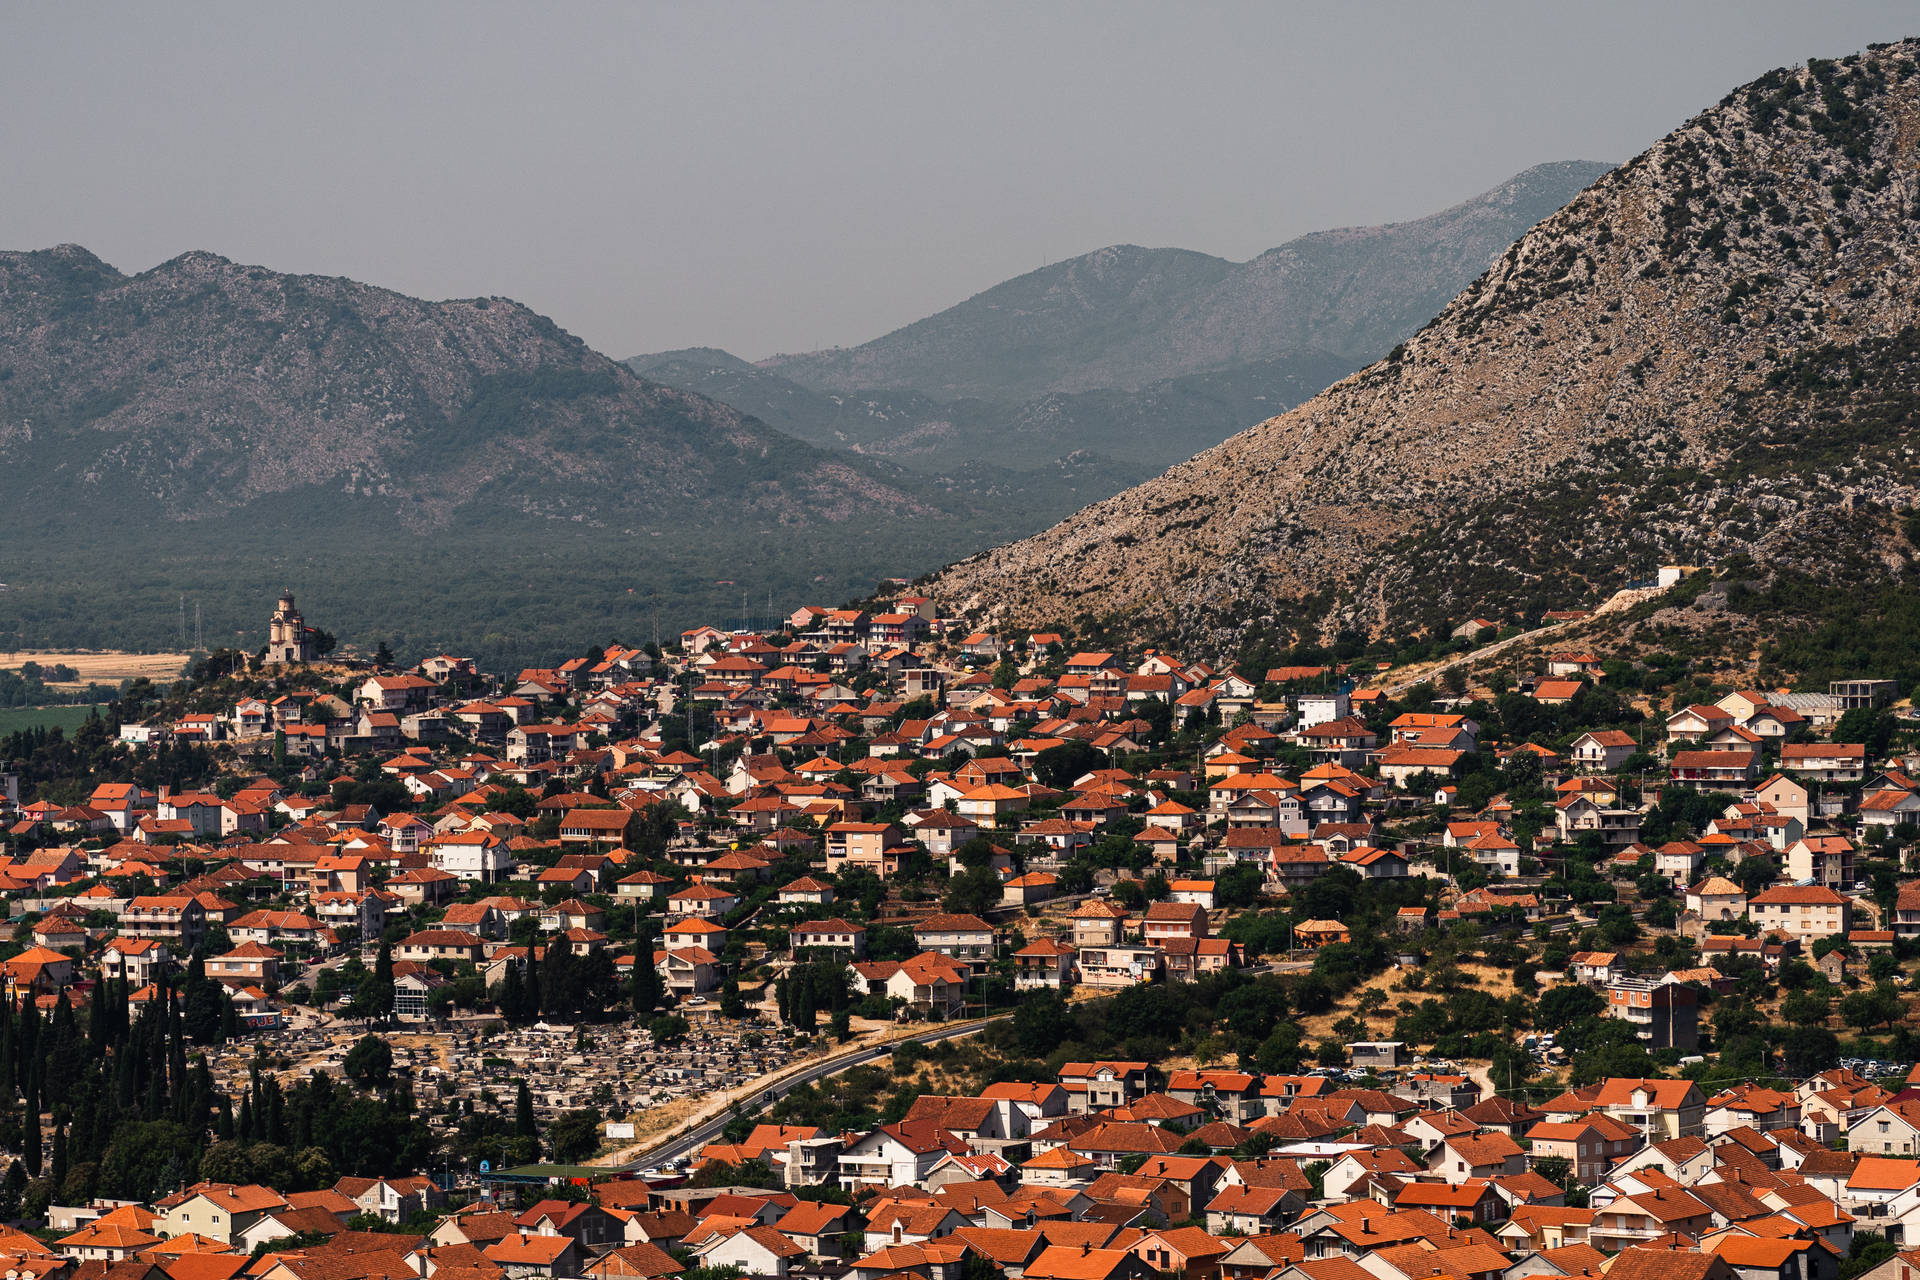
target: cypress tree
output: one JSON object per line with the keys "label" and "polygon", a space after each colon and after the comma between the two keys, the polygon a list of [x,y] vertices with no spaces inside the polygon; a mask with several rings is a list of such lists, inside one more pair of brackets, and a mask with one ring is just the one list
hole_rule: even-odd
{"label": "cypress tree", "polygon": [[0,1083],[10,1084],[17,1079],[15,1045],[16,1039],[13,1012],[9,1009],[0,1008]]}
{"label": "cypress tree", "polygon": [[526,987],[523,997],[523,1018],[530,1021],[538,1018],[543,1011],[543,1002],[536,947],[531,941],[528,946]]}
{"label": "cypress tree", "polygon": [[635,1012],[643,1018],[649,1017],[663,1002],[664,994],[660,977],[652,962],[653,936],[650,926],[643,924],[636,942],[633,982],[633,1003]]}
{"label": "cypress tree", "polygon": [[509,963],[500,990],[498,1002],[502,1017],[511,1024],[523,1021],[524,989],[518,966]]}
{"label": "cypress tree", "polygon": [[36,1000],[28,999],[23,1001],[15,1059],[16,1081],[23,1090],[26,1086],[28,1074],[37,1057],[40,1019]]}
{"label": "cypress tree", "polygon": [[23,1130],[23,1156],[27,1173],[36,1179],[40,1174],[42,1163],[42,1142],[38,1097],[29,1089],[26,1097]]}
{"label": "cypress tree", "polygon": [[515,1133],[517,1137],[537,1137],[537,1129],[531,1093],[528,1084],[523,1079],[518,1085],[515,1108]]}
{"label": "cypress tree", "polygon": [[118,983],[118,993],[113,1006],[113,1026],[114,1043],[117,1048],[124,1048],[130,1042],[131,1032],[131,990],[130,979],[123,976]]}
{"label": "cypress tree", "polygon": [[117,1106],[122,1112],[131,1111],[137,1091],[135,1071],[136,1056],[130,1042],[116,1054],[114,1086]]}
{"label": "cypress tree", "polygon": [[147,1059],[147,1119],[158,1119],[163,1109],[166,1095],[166,1071],[170,1034],[177,1020],[172,989],[167,988],[163,999],[152,1004],[142,1018],[142,1029],[146,1039]]}
{"label": "cypress tree", "polygon": [[111,990],[111,983],[100,983],[95,990],[95,998],[89,1001],[89,1022],[87,1036],[89,1051],[96,1057],[104,1054],[110,1037],[108,1004],[108,994]]}
{"label": "cypress tree", "polygon": [[78,1153],[83,1162],[91,1159],[93,1154],[94,1132],[98,1112],[96,1095],[82,1098],[73,1113],[70,1148]]}
{"label": "cypress tree", "polygon": [[68,1169],[68,1143],[65,1125],[56,1125],[52,1139],[50,1178],[56,1193],[65,1185]]}

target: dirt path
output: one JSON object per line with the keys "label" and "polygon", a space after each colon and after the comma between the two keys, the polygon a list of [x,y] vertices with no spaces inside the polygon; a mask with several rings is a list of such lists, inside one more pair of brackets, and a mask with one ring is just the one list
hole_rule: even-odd
{"label": "dirt path", "polygon": [[1544,640],[1569,632],[1605,615],[1622,611],[1663,592],[1666,588],[1626,588],[1616,593],[1587,616],[1552,624],[1489,644],[1442,662],[1417,664],[1396,675],[1393,683],[1383,686],[1388,696],[1396,696],[1422,682],[1429,681],[1451,669],[1484,661],[1518,645]]}

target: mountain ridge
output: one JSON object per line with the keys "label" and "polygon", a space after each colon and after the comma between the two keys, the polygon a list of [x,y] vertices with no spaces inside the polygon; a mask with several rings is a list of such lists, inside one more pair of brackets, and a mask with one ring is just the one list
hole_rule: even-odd
{"label": "mountain ridge", "polygon": [[1403,222],[1313,232],[1239,263],[1191,250],[1108,246],[1002,282],[956,305],[856,347],[770,357],[758,366],[813,388],[911,389],[946,398],[1029,399],[1051,393],[1107,388],[1131,389],[1167,378],[1217,371],[1237,362],[1323,349],[1359,364],[1376,356],[1432,315],[1464,283],[1456,271],[1413,292],[1395,290],[1400,303],[1342,323],[1338,340],[1328,340],[1325,319],[1335,295],[1378,293],[1383,278],[1435,270],[1427,255],[1450,246],[1456,258],[1490,262],[1511,240],[1611,167],[1597,162],[1565,161],[1533,166],[1490,190],[1439,211]]}
{"label": "mountain ridge", "polygon": [[[641,379],[523,305],[495,297],[430,302],[336,277],[286,275],[194,250],[133,276],[118,271],[78,245],[0,255],[0,337],[7,344],[0,387],[0,459],[11,463],[29,501],[63,491],[138,505],[169,521],[202,520],[314,484],[331,485],[416,527],[443,527],[456,511],[486,497],[534,516],[612,515],[645,502],[676,503],[706,512],[770,465],[782,466],[799,488],[849,480],[846,466],[712,401]],[[772,514],[798,519],[805,503],[776,478],[744,498]],[[619,485],[594,477],[611,469]]]}
{"label": "mountain ridge", "polygon": [[[829,354],[851,360],[905,343],[922,367],[974,362],[979,376],[957,394],[937,387],[840,384],[808,374],[805,356],[755,364],[716,348],[698,347],[629,358],[627,366],[643,376],[714,398],[813,445],[887,459],[919,471],[943,475],[990,458],[996,466],[1043,471],[1070,454],[1095,454],[1113,461],[1108,476],[1124,485],[1183,459],[1308,398],[1408,336],[1542,212],[1557,207],[1606,166],[1584,162],[1538,165],[1447,209],[1405,222],[1313,232],[1240,264],[1190,250],[1111,246],[1005,281],[931,317],[858,348]],[[1180,373],[1132,378],[1133,353],[1157,345]],[[1125,353],[1128,377],[1113,367],[1114,349]],[[1092,358],[1086,368],[1063,366],[1074,353]]]}

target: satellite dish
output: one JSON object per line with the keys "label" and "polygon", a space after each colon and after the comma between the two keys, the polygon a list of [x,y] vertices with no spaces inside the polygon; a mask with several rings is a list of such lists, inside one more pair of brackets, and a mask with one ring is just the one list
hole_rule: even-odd
{"label": "satellite dish", "polygon": [[490,1161],[483,1159],[480,1163],[480,1169],[481,1173],[485,1174],[491,1171]]}

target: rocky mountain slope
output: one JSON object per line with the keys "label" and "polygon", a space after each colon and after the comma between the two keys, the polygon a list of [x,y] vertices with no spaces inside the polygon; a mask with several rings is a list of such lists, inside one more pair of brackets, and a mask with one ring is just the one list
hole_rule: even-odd
{"label": "rocky mountain slope", "polygon": [[1905,516],[1915,501],[1915,410],[1920,408],[1920,303],[1911,289],[1920,249],[1920,43],[1910,40],[1770,74],[1736,91],[1597,183],[1519,240],[1415,338],[1323,394],[1037,536],[954,565],[933,579],[934,591],[984,617],[1167,636],[1223,650],[1252,630],[1312,638],[1346,627],[1389,636],[1436,628],[1478,612],[1521,612],[1584,602],[1665,562],[1719,563],[1767,580],[1795,574],[1840,590],[1905,572],[1919,553]]}
{"label": "rocky mountain slope", "polygon": [[329,519],[372,514],[418,530],[507,517],[628,525],[734,522],[742,518],[801,523],[844,518],[855,503],[909,514],[925,505],[871,473],[783,436],[717,402],[641,380],[523,306],[503,299],[426,302],[342,279],[289,276],[193,252],[136,276],[123,275],[76,245],[41,252],[0,254],[0,465],[8,474],[7,525],[38,519],[53,527],[100,507],[164,522],[198,522],[249,510],[300,504]]}
{"label": "rocky mountain slope", "polygon": [[1392,225],[1321,232],[1299,238],[1242,264],[1186,250],[1112,246],[1011,279],[965,302],[858,347],[776,357],[763,367],[801,385],[818,389],[909,389],[943,401],[969,397],[1005,402],[1098,389],[1134,390],[1171,378],[1214,372],[1249,362],[1333,357],[1354,367],[1377,357],[1420,325],[1531,226],[1561,206],[1609,167],[1591,162],[1564,162],[1531,168],[1492,190],[1429,217]]}

